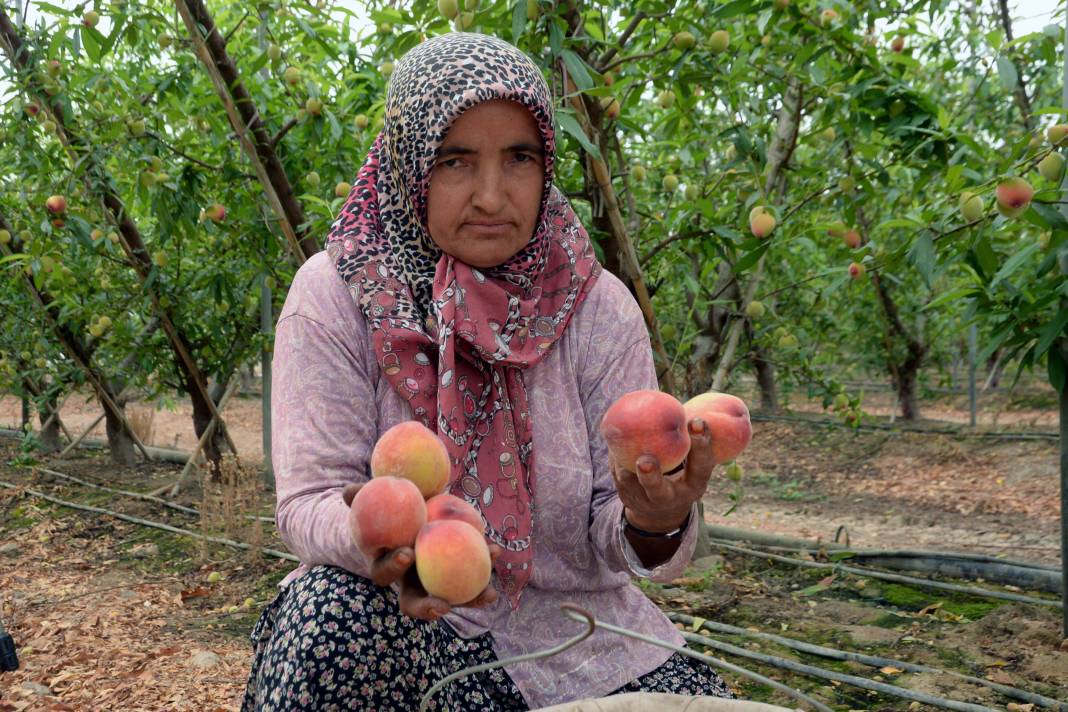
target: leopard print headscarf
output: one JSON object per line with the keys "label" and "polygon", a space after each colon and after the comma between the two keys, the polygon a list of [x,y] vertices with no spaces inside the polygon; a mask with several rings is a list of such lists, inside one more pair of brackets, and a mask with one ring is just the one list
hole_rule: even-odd
{"label": "leopard print headscarf", "polygon": [[[535,506],[535,456],[531,444],[533,430],[522,373],[549,352],[601,272],[587,234],[562,193],[552,185],[555,144],[552,98],[539,68],[520,50],[497,38],[471,33],[451,33],[419,43],[398,62],[389,86],[382,128],[327,239],[326,248],[369,325],[379,366],[391,385],[410,403],[414,417],[438,433],[448,449],[452,467],[449,491],[476,506],[483,518],[487,535],[505,550],[495,564],[498,586],[515,608],[533,567],[533,513]],[[478,270],[440,251],[430,237],[427,226],[427,198],[431,172],[437,153],[454,121],[471,106],[494,99],[515,101],[530,110],[543,140],[545,178],[538,220],[530,242],[504,264]]]}

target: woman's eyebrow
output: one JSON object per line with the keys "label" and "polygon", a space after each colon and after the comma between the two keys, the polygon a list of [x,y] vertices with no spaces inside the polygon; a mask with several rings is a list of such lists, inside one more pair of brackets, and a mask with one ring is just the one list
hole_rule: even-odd
{"label": "woman's eyebrow", "polygon": [[[455,145],[441,148],[438,153],[438,159],[442,159],[456,155],[467,155],[476,154],[478,150],[460,145]],[[511,145],[502,150],[506,153],[523,152],[534,153],[538,155],[543,155],[543,148],[537,144],[525,142],[520,142]]]}

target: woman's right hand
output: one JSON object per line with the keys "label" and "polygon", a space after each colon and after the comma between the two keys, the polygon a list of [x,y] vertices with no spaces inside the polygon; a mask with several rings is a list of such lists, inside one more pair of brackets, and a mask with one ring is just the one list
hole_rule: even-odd
{"label": "woman's right hand", "polygon": [[[450,611],[452,607],[447,601],[429,594],[422,585],[414,567],[415,553],[413,547],[401,547],[394,549],[380,549],[371,559],[371,580],[378,586],[390,586],[396,582],[400,583],[399,606],[402,613],[412,618],[435,621]],[[481,607],[495,603],[499,594],[491,583],[474,600],[459,605],[463,607]],[[363,483],[346,485],[342,493],[346,506],[351,506],[352,500],[363,485]],[[492,562],[503,552],[500,546],[487,541]]]}

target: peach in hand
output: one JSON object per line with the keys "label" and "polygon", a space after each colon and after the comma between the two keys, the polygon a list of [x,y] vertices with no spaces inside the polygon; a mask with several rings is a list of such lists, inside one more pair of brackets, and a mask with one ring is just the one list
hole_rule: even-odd
{"label": "peach in hand", "polygon": [[711,436],[714,459],[717,465],[732,460],[746,448],[752,438],[752,428],[748,409],[744,401],[732,395],[718,392],[707,392],[694,397],[684,404],[687,421],[699,416],[705,423]]}
{"label": "peach in hand", "polygon": [[459,605],[474,600],[489,584],[492,568],[489,548],[482,533],[463,521],[447,519],[428,522],[420,529],[415,542],[415,561],[418,577],[428,594],[444,599],[451,605]]}
{"label": "peach in hand", "polygon": [[619,465],[633,472],[637,472],[637,461],[640,456],[648,454],[657,458],[662,472],[669,473],[684,461],[690,449],[690,437],[686,427],[687,417],[681,403],[671,395],[656,390],[640,390],[623,395],[610,406],[603,417],[600,428],[610,452]]}
{"label": "peach in hand", "polygon": [[409,480],[395,477],[380,477],[365,484],[353,498],[349,511],[348,524],[354,542],[365,555],[374,556],[383,549],[391,549],[413,545],[427,517],[426,504],[417,486]]}
{"label": "peach in hand", "polygon": [[441,493],[426,501],[427,515],[427,522],[442,520],[455,520],[467,522],[480,533],[484,532],[482,517],[476,509],[466,501],[449,493]]}
{"label": "peach in hand", "polygon": [[373,450],[370,461],[371,473],[374,478],[388,476],[405,478],[413,482],[418,488],[425,500],[444,491],[449,479],[450,469],[449,458],[445,445],[436,434],[417,421],[406,421],[391,427],[380,437]]}

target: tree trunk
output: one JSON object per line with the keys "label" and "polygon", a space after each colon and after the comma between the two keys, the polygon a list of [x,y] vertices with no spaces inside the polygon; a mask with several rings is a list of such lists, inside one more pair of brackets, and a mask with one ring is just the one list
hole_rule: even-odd
{"label": "tree trunk", "polygon": [[58,407],[58,393],[46,387],[43,394],[44,403],[39,410],[39,420],[42,426],[38,435],[42,453],[52,453],[61,450],[60,435],[60,424],[59,415],[55,412]]}
{"label": "tree trunk", "polygon": [[[116,415],[111,409],[105,407],[106,433],[110,452],[111,462],[116,465],[127,467],[134,467],[138,461],[134,442]],[[125,407],[112,396],[112,400],[125,418]]]}
{"label": "tree trunk", "polygon": [[750,355],[750,360],[753,366],[756,378],[760,391],[761,410],[771,413],[778,412],[779,406],[774,366],[767,358],[765,350],[751,340]]}
{"label": "tree trunk", "polygon": [[898,371],[895,387],[900,405],[902,418],[907,421],[919,419],[919,406],[917,396],[917,382],[920,360],[907,359]]}

